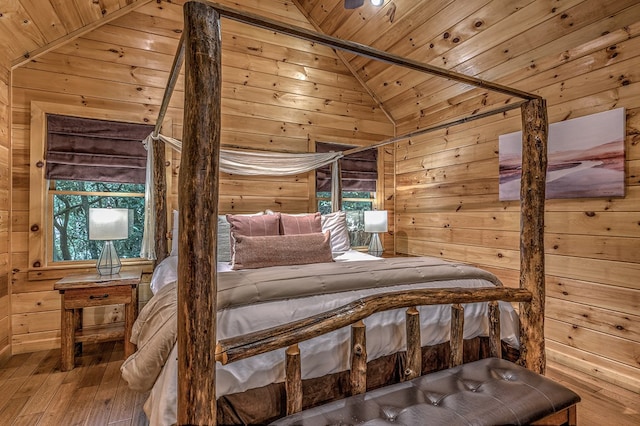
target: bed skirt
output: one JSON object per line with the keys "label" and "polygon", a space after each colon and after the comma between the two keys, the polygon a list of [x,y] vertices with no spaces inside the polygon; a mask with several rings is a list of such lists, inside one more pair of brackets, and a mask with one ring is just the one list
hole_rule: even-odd
{"label": "bed skirt", "polygon": [[[286,415],[286,403],[284,383],[275,383],[260,388],[250,389],[244,392],[223,396],[217,400],[217,425],[256,425],[269,423]],[[317,378],[303,380],[303,409],[313,407],[331,401],[350,396],[349,372],[345,371]],[[373,389],[402,381],[406,363],[406,352],[400,352],[367,362],[367,390]],[[422,348],[422,375],[448,368],[450,346],[448,341],[437,345]],[[464,363],[470,362],[489,357],[489,343],[487,337],[478,337],[464,341]],[[502,342],[503,358],[515,362],[518,357],[518,351]]]}

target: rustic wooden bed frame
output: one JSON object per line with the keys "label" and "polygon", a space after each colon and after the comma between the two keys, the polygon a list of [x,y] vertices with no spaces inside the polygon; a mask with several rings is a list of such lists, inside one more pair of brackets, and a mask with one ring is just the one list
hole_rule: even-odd
{"label": "rustic wooden bed frame", "polygon": [[301,411],[303,399],[299,343],[347,326],[351,326],[350,395],[365,393],[367,389],[366,329],[363,320],[373,314],[393,309],[407,308],[405,320],[407,361],[403,381],[418,377],[422,370],[420,318],[416,306],[443,305],[451,304],[451,327],[449,368],[463,364],[464,309],[462,304],[488,302],[489,332],[489,356],[503,358],[500,336],[500,312],[498,301],[530,303],[532,298],[531,293],[523,289],[498,287],[470,289],[457,288],[447,289],[429,289],[382,293],[362,298],[332,310],[307,318],[276,327],[219,341],[216,347],[216,361],[225,364],[286,347],[285,370],[286,408],[287,415]]}
{"label": "rustic wooden bed frame", "polygon": [[[221,128],[221,17],[234,20],[321,44],[344,51],[509,95],[521,100],[491,111],[476,114],[459,120],[442,123],[414,132],[383,141],[368,148],[378,147],[425,133],[520,108],[523,134],[522,154],[520,257],[520,288],[530,293],[530,301],[520,305],[520,364],[537,373],[545,373],[544,330],[545,277],[544,270],[544,211],[548,124],[545,100],[540,96],[397,56],[366,46],[285,24],[202,0],[184,3],[184,31],[178,47],[154,132],[158,135],[184,58],[185,68],[185,95],[182,160],[187,167],[181,167],[178,192],[180,225],[178,275],[180,284],[178,296],[178,424],[216,424],[215,366],[216,330],[216,261],[215,256],[218,202],[219,156]],[[167,216],[164,144],[156,142],[153,153],[156,208],[156,250],[160,261],[166,255]]]}

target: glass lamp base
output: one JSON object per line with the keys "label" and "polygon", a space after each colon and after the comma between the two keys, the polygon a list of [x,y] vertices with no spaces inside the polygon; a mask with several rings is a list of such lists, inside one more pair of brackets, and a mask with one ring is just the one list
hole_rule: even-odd
{"label": "glass lamp base", "polygon": [[121,261],[120,261],[115,247],[112,241],[105,241],[103,249],[97,262],[96,268],[99,275],[110,275],[119,274],[121,267]]}
{"label": "glass lamp base", "polygon": [[383,246],[378,233],[373,233],[371,237],[371,239],[370,243],[368,247],[368,252],[369,254],[377,257],[381,257],[384,251]]}

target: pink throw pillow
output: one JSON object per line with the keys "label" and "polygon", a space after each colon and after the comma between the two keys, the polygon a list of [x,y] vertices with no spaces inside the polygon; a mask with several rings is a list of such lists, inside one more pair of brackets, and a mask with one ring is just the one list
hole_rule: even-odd
{"label": "pink throw pillow", "polygon": [[232,237],[235,241],[232,263],[232,269],[252,269],[273,266],[295,265],[333,262],[330,243],[330,232],[322,233],[255,237],[240,235],[232,233]]}
{"label": "pink throw pillow", "polygon": [[303,215],[294,215],[282,213],[280,217],[280,235],[286,235],[303,234],[318,233],[322,233],[321,216],[317,211],[316,213]]}

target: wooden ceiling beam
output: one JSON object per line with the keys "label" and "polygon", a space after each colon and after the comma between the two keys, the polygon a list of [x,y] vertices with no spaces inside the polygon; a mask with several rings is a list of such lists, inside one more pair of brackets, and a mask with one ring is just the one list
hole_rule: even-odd
{"label": "wooden ceiling beam", "polygon": [[11,66],[12,70],[25,64],[36,58],[49,52],[68,42],[80,37],[97,28],[131,12],[151,2],[153,0],[138,0],[106,15],[101,19],[93,22],[69,33],[65,36],[57,39],[52,42],[24,54],[24,57],[12,61]]}

